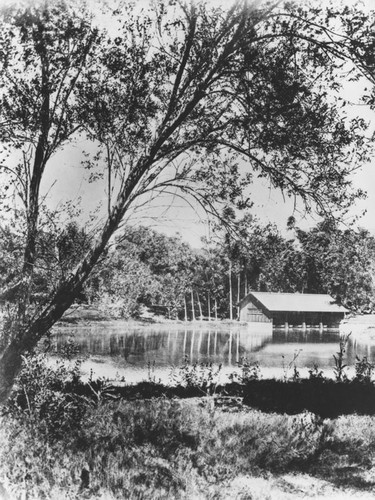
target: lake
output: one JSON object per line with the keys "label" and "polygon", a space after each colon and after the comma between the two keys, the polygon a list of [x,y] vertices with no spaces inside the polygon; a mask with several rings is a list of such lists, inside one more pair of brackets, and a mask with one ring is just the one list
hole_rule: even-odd
{"label": "lake", "polygon": [[[207,323],[193,327],[185,324],[135,326],[125,322],[106,322],[82,326],[60,326],[55,328],[52,338],[52,345],[58,352],[69,339],[73,339],[79,350],[79,356],[85,357],[82,367],[86,378],[92,369],[94,377],[125,378],[125,382],[132,383],[147,380],[148,375],[166,383],[174,366],[176,372],[186,357],[191,362],[223,364],[222,377],[239,370],[238,363],[245,358],[250,363],[259,362],[262,377],[292,375],[294,362],[302,376],[308,376],[308,370],[317,365],[328,377],[333,375],[334,360],[333,356],[338,350],[341,336],[339,330],[308,330],[304,332],[300,330],[274,330],[268,325],[253,324],[245,326],[216,327]],[[375,360],[375,343],[363,335],[349,338],[345,355],[345,363],[353,367],[357,356]]]}

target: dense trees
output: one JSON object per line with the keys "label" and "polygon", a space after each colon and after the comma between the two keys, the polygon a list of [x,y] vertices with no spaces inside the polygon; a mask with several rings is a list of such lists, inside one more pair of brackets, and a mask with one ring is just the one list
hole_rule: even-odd
{"label": "dense trees", "polygon": [[[237,222],[237,231],[232,232],[229,240],[227,231],[218,229],[211,239],[204,241],[201,249],[193,249],[178,237],[169,237],[147,227],[128,228],[99,263],[77,298],[80,302],[92,304],[108,315],[126,318],[137,316],[143,306],[157,307],[157,311],[172,319],[206,319],[237,318],[237,303],[251,290],[279,292],[328,293],[351,310],[357,312],[369,312],[375,310],[375,238],[364,230],[341,229],[331,220],[326,220],[308,231],[295,228],[292,239],[284,238],[274,225],[260,225],[253,217],[246,217]],[[62,273],[71,259],[78,259],[88,246],[87,235],[75,224],[69,223],[56,241],[53,234],[43,234],[44,251],[39,254],[44,263],[39,265],[39,274],[35,277],[31,302],[37,301],[49,292],[49,283]],[[3,263],[2,279],[12,279],[17,263],[17,235],[7,226],[4,231],[0,249]],[[17,314],[17,296],[8,296],[8,319]]]}
{"label": "dense trees", "polygon": [[[123,317],[137,316],[142,306],[159,306],[159,312],[172,319],[208,319],[237,317],[237,303],[251,290],[276,292],[327,293],[354,312],[369,312],[375,310],[375,238],[364,230],[340,229],[337,224],[327,220],[307,231],[295,228],[294,239],[287,239],[272,225],[261,225],[253,218],[246,218],[238,223],[239,231],[232,234],[232,245],[228,247],[226,232],[219,232],[199,249],[193,249],[178,237],[169,237],[146,227],[128,228],[122,237],[97,267],[91,278],[87,281],[80,298],[84,302],[89,302],[111,314]],[[9,258],[8,250],[4,257]],[[230,301],[232,295],[232,311]]]}
{"label": "dense trees", "polygon": [[305,266],[306,287],[310,292],[323,293],[330,293],[350,309],[357,311],[366,311],[373,310],[375,303],[375,239],[365,230],[354,231],[349,229],[341,230],[331,221],[325,221],[309,231],[297,231]]}
{"label": "dense trees", "polygon": [[114,295],[122,298],[123,303],[128,302],[128,306],[123,312],[124,316],[136,313],[140,303],[149,306],[154,305],[163,306],[168,313],[169,318],[176,318],[184,309],[184,302],[194,276],[194,264],[196,258],[191,248],[178,237],[168,237],[151,229],[141,227],[137,228],[127,228],[125,233],[108,257],[99,268],[98,274],[103,282],[97,294],[101,302],[103,292],[107,292],[110,298],[113,294],[113,285],[115,282],[119,292]]}
{"label": "dense trees", "polygon": [[[249,204],[245,188],[254,175],[266,177],[288,195],[301,197],[308,206],[324,213],[345,209],[357,194],[350,191],[349,175],[354,156],[359,162],[366,158],[363,120],[349,120],[337,105],[338,69],[343,55],[352,55],[344,44],[336,49],[328,17],[319,10],[286,3],[256,3],[240,0],[225,8],[210,7],[201,2],[153,1],[153,7],[142,11],[129,4],[112,12],[107,10],[117,28],[110,35],[101,26],[96,13],[62,0],[55,0],[25,7],[11,6],[1,10],[0,83],[1,198],[3,214],[13,212],[20,226],[22,260],[1,292],[2,299],[13,295],[17,302],[0,363],[0,402],[7,396],[20,365],[22,354],[33,347],[77,297],[105,252],[111,239],[137,202],[144,204],[161,193],[171,192],[176,196],[189,196],[216,214],[219,202],[242,208]],[[85,144],[90,144],[84,163],[92,181],[105,180],[106,214],[100,213],[83,254],[64,263],[59,274],[49,268],[44,292],[38,299],[34,292],[43,269],[42,247],[50,232],[42,230],[41,217],[46,193],[43,181],[54,156],[78,138]],[[56,242],[61,241],[62,227],[54,227]],[[322,25],[316,22],[322,14]]]}

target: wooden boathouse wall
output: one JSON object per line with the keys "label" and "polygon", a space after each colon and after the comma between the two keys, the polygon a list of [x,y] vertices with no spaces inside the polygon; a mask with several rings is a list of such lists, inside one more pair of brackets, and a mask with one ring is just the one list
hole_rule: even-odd
{"label": "wooden boathouse wall", "polygon": [[337,327],[342,319],[344,319],[347,309],[336,303],[332,297],[326,294],[305,294],[258,292],[250,292],[240,303],[240,321],[251,323],[270,323],[274,326],[315,327],[321,328],[324,326]]}
{"label": "wooden boathouse wall", "polygon": [[243,299],[245,301],[241,304],[240,313],[240,321],[243,322],[268,323],[272,323],[272,315],[263,309],[260,303],[254,298],[249,295]]}

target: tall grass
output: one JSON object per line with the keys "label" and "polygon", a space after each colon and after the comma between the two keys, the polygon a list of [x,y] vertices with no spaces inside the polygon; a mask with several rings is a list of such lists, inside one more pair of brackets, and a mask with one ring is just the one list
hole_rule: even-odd
{"label": "tall grass", "polygon": [[375,418],[354,416],[324,421],[308,413],[291,416],[263,413],[252,410],[229,413],[215,407],[213,397],[187,400],[162,399],[143,401],[117,401],[89,408],[81,428],[65,434],[64,438],[47,442],[41,429],[28,427],[4,415],[1,422],[0,477],[8,484],[15,498],[27,489],[29,499],[118,498],[207,498],[207,491],[217,492],[219,498],[220,486],[241,475],[256,475],[294,471],[315,470],[328,477],[335,475],[335,464],[348,467],[368,467],[375,462]]}

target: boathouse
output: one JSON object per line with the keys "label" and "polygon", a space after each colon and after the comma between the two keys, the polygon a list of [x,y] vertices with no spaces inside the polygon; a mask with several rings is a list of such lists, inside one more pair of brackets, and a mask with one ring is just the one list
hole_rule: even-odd
{"label": "boathouse", "polygon": [[324,294],[279,293],[261,292],[251,292],[239,302],[240,314],[240,321],[246,322],[271,323],[275,326],[296,327],[300,327],[305,328],[309,327],[338,326],[340,322],[349,311],[344,307],[336,302],[330,295]]}

